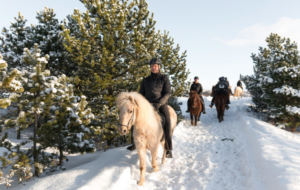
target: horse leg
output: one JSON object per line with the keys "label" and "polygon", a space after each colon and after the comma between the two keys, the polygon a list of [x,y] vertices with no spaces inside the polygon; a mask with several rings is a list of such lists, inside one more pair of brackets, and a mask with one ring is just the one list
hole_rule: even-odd
{"label": "horse leg", "polygon": [[161,144],[163,148],[163,155],[161,163],[161,165],[164,165],[166,158],[166,150],[165,145],[165,141],[164,139],[161,143]]}
{"label": "horse leg", "polygon": [[159,167],[157,163],[157,157],[159,146],[159,142],[157,145],[150,150],[151,151],[152,159],[152,165],[154,172],[157,172],[159,169]]}
{"label": "horse leg", "polygon": [[145,180],[146,164],[146,160],[145,162],[146,156],[146,147],[139,147],[141,146],[137,147],[139,146],[136,147],[138,152],[140,163],[140,181],[138,183],[139,186],[142,186],[144,184]]}
{"label": "horse leg", "polygon": [[190,112],[191,124],[193,127],[193,116]]}
{"label": "horse leg", "polygon": [[195,115],[194,116],[194,121],[195,119],[194,126],[197,126],[198,116],[198,114],[197,114]]}

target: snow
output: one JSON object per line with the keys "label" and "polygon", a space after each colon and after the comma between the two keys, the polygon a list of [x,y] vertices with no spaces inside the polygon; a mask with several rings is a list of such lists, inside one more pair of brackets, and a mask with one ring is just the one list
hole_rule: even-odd
{"label": "snow", "polygon": [[[283,130],[252,117],[252,113],[246,111],[247,106],[251,103],[251,99],[233,100],[229,110],[225,112],[224,122],[218,123],[216,110],[208,107],[211,98],[205,98],[207,114],[201,116],[201,121],[197,127],[191,126],[188,117],[175,128],[173,139],[174,146],[173,159],[168,159],[165,165],[155,174],[152,169],[149,150],[147,155],[146,181],[143,187],[137,185],[140,176],[138,155],[136,151],[130,152],[125,147],[107,150],[106,152],[98,152],[91,154],[79,155],[67,155],[69,162],[65,163],[66,170],[47,177],[37,178],[23,186],[16,186],[16,190],[25,189],[36,190],[45,189],[49,190],[72,189],[86,190],[101,189],[120,189],[124,190],[147,189],[176,189],[180,190],[189,189],[222,190],[281,190],[286,189],[295,190],[300,188],[300,136],[295,134],[293,140],[291,134]],[[185,111],[187,98],[178,98],[182,103],[182,110]],[[159,152],[158,164],[161,163],[162,147]]]}

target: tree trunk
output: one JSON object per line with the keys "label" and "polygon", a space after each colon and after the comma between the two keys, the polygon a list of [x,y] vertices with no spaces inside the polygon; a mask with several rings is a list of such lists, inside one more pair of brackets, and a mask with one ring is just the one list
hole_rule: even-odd
{"label": "tree trunk", "polygon": [[291,132],[295,132],[297,128],[297,127],[292,126],[291,128]]}
{"label": "tree trunk", "polygon": [[[20,127],[17,131],[17,139],[20,139],[21,135],[21,134],[20,130],[21,131]],[[18,116],[20,113],[20,107],[18,105]]]}
{"label": "tree trunk", "polygon": [[[37,163],[37,156],[36,141],[36,129],[38,124],[37,119],[37,113],[35,113],[35,121],[34,130],[33,145],[33,150],[34,164]],[[38,176],[38,170],[35,166],[35,176]]]}
{"label": "tree trunk", "polygon": [[59,160],[59,165],[62,166],[63,158],[63,151],[61,147],[59,150],[60,151]]}
{"label": "tree trunk", "polygon": [[17,139],[20,139],[21,135],[21,130],[19,128],[17,131]]}

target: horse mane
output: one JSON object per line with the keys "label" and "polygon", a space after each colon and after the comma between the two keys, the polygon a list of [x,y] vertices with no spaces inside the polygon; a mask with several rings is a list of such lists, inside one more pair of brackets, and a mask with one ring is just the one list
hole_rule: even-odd
{"label": "horse mane", "polygon": [[190,98],[199,97],[197,91],[191,90],[189,94],[189,96]]}
{"label": "horse mane", "polygon": [[[122,107],[127,101],[131,101],[131,102],[136,104],[138,108],[137,110],[137,114],[135,127],[140,126],[145,127],[148,131],[148,129],[152,129],[155,124],[154,122],[159,122],[156,124],[160,126],[158,127],[161,127],[161,118],[158,113],[154,110],[154,107],[150,104],[148,100],[143,97],[140,93],[136,92],[123,92],[118,95],[116,100],[116,104],[118,108]],[[153,125],[147,126],[146,125],[150,123],[154,124]]]}

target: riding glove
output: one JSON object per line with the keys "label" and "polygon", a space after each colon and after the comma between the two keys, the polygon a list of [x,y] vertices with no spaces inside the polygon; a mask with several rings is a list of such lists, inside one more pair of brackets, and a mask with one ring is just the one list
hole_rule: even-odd
{"label": "riding glove", "polygon": [[161,105],[160,103],[153,103],[153,107],[157,110],[160,110],[158,109],[162,106]]}

